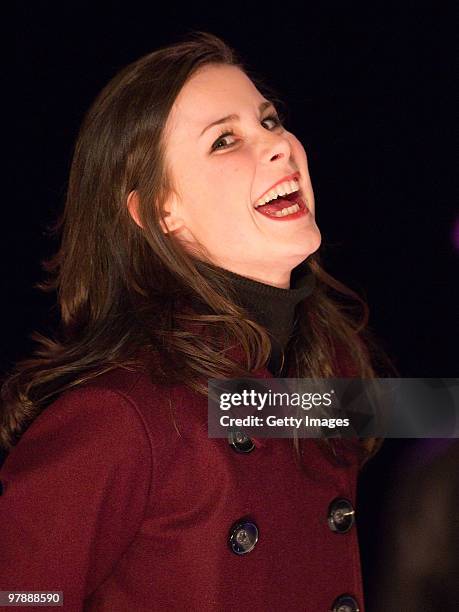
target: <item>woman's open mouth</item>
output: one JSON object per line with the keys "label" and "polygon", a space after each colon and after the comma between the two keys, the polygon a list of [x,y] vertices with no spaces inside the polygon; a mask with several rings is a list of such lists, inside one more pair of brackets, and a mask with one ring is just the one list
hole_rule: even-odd
{"label": "woman's open mouth", "polygon": [[275,220],[293,220],[309,213],[305,200],[300,191],[299,186],[297,181],[287,181],[286,183],[282,183],[266,195],[263,201],[259,201],[255,203],[255,210],[265,216]]}

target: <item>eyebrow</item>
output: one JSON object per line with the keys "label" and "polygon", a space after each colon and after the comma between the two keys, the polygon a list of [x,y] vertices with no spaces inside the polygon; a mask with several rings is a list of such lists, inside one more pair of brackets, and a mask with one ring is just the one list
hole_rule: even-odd
{"label": "eyebrow", "polygon": [[[230,121],[238,120],[240,119],[239,115],[235,114],[231,114],[215,121],[206,126],[202,131],[199,137],[203,135],[205,131],[214,126]],[[259,105],[259,110],[260,114],[267,108],[272,106],[274,109],[274,104],[270,101],[266,100]]]}

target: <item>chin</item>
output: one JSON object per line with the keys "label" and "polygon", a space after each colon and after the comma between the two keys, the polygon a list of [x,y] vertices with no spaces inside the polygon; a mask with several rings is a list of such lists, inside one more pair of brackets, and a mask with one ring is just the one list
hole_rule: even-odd
{"label": "chin", "polygon": [[314,228],[309,228],[306,234],[302,237],[301,241],[297,242],[298,248],[299,256],[302,256],[301,262],[318,250],[321,245],[322,238],[319,230],[316,225]]}
{"label": "chin", "polygon": [[320,231],[316,226],[315,230],[314,235],[308,242],[308,246],[310,246],[310,250],[309,255],[310,255],[318,250],[321,245],[322,239]]}

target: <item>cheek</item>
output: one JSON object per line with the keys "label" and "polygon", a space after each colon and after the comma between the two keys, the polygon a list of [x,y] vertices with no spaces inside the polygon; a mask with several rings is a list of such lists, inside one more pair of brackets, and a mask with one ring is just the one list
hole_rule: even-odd
{"label": "cheek", "polygon": [[[235,152],[230,155],[221,154],[214,164],[206,165],[200,173],[197,187],[194,191],[194,200],[198,193],[202,206],[211,209],[212,216],[220,216],[230,210],[234,216],[248,210],[251,200],[251,192],[253,181],[253,165],[247,155],[239,155]],[[216,202],[218,206],[214,207]]]}
{"label": "cheek", "polygon": [[292,150],[292,154],[298,168],[302,176],[303,189],[310,205],[310,208],[314,213],[315,209],[315,203],[313,189],[309,172],[307,156],[305,149],[300,141],[292,134],[290,134],[289,139]]}
{"label": "cheek", "polygon": [[307,167],[307,157],[305,149],[299,139],[294,135],[290,132],[288,139],[290,143],[292,149],[293,155],[297,163],[303,167]]}
{"label": "cheek", "polygon": [[199,172],[199,180],[189,175],[188,187],[184,193],[183,207],[184,217],[189,228],[194,230],[197,236],[203,237],[208,236],[214,236],[218,233],[223,237],[222,231],[224,227],[225,234],[230,235],[240,230],[242,217],[246,218],[250,211],[250,189],[251,185],[250,178],[245,176],[243,168],[234,163],[217,170]]}

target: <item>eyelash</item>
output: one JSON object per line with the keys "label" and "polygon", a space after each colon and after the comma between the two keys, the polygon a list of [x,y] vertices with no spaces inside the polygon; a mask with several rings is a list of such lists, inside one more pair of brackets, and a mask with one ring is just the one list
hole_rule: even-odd
{"label": "eyelash", "polygon": [[[213,144],[211,148],[212,151],[224,149],[231,147],[235,143],[227,145],[221,147],[215,146],[225,137],[234,135],[234,130],[225,130],[220,134],[218,138]],[[277,115],[272,114],[266,117],[261,121],[263,122],[269,120],[274,120],[274,128],[282,125],[283,123],[282,119]]]}

